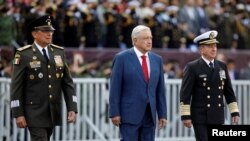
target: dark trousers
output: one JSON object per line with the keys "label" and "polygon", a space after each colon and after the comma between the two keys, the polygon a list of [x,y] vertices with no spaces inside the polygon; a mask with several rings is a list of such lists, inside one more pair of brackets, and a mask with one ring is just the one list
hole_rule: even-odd
{"label": "dark trousers", "polygon": [[49,141],[50,139],[51,134],[52,136],[53,128],[37,127],[29,127],[29,131],[31,136],[31,141]]}
{"label": "dark trousers", "polygon": [[208,134],[207,125],[205,124],[194,124],[193,126],[195,134],[196,141],[208,141]]}
{"label": "dark trousers", "polygon": [[152,116],[151,111],[149,103],[148,105],[145,112],[143,119],[141,123],[137,125],[127,123],[123,123],[120,125],[121,141],[154,141],[155,135],[155,125],[154,125]]}

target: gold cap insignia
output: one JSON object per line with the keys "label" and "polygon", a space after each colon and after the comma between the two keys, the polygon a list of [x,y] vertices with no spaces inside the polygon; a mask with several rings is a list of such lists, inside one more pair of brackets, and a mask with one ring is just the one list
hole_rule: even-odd
{"label": "gold cap insignia", "polygon": [[211,32],[209,36],[210,39],[214,39],[215,37],[215,36],[214,32]]}
{"label": "gold cap insignia", "polygon": [[46,21],[48,25],[51,25],[51,20],[49,15],[48,18]]}

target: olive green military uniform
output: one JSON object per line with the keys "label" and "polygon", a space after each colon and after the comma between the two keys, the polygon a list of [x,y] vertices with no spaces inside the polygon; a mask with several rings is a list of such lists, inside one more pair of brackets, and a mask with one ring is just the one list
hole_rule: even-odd
{"label": "olive green military uniform", "polygon": [[48,63],[42,54],[38,49],[35,44],[17,49],[13,63],[13,71],[11,87],[11,108],[13,116],[16,118],[20,116],[24,116],[27,122],[28,127],[52,127],[56,125],[60,125],[62,121],[61,109],[62,105],[62,90],[67,108],[68,111],[73,111],[77,112],[77,99],[75,94],[73,81],[67,66],[66,61],[64,54],[64,48],[52,44],[48,45],[49,59]]}

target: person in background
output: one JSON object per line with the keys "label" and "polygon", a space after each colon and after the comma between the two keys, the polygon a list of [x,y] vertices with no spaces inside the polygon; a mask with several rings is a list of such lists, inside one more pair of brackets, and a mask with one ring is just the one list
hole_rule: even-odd
{"label": "person in background", "polygon": [[224,96],[228,105],[232,118],[232,123],[237,124],[239,120],[239,111],[237,102],[235,94],[233,90],[231,82],[226,64],[221,61],[215,59],[217,52],[217,44],[218,42],[216,38],[218,32],[214,30],[203,33],[195,38],[194,37],[194,42],[198,44],[201,56],[202,57],[198,59],[187,64],[184,71],[181,87],[180,94],[180,105],[181,119],[183,122],[184,126],[189,128],[193,127],[195,134],[196,141],[208,141],[208,133],[207,126],[210,124],[216,124],[220,125],[224,124],[225,119],[224,112],[224,105],[223,96]]}
{"label": "person in background", "polygon": [[13,16],[9,14],[8,15],[9,7],[4,2],[0,2],[0,47],[7,47],[11,46],[15,43],[16,43],[17,30],[15,20]]}
{"label": "person in background", "polygon": [[31,141],[49,141],[54,129],[55,125],[61,125],[62,121],[61,109],[62,103],[62,90],[67,108],[68,118],[68,122],[72,123],[76,121],[77,105],[77,98],[75,94],[74,86],[66,61],[63,48],[59,46],[52,44],[52,36],[55,29],[52,25],[53,21],[52,17],[48,15],[44,15],[32,21],[28,26],[34,41],[33,45],[28,45],[17,49],[13,62],[13,70],[11,84],[11,111],[16,121],[16,125],[20,128],[28,128],[31,136]]}
{"label": "person in background", "polygon": [[233,59],[229,59],[227,60],[227,64],[229,75],[231,80],[238,80],[240,77],[239,71],[236,69],[236,65],[234,60]]}
{"label": "person in background", "polygon": [[240,79],[246,80],[250,80],[250,58],[249,56],[246,67],[242,68],[240,72]]}
{"label": "person in background", "polygon": [[[161,57],[150,51],[152,47],[152,36],[150,28],[146,26],[142,25],[137,25],[132,31],[131,37],[132,37],[133,48],[125,50],[121,52],[116,55],[113,61],[111,77],[110,84],[110,94],[109,101],[110,105],[109,109],[110,113],[110,117],[114,125],[120,128],[121,137],[121,141],[154,141],[155,136],[156,122],[160,128],[165,127],[167,120],[167,112],[165,88],[164,76],[163,67],[163,62]],[[155,121],[158,116],[159,122]]]}
{"label": "person in background", "polygon": [[6,58],[2,57],[1,59],[0,57],[0,77],[11,77],[12,73],[12,65],[9,61],[8,62]]}

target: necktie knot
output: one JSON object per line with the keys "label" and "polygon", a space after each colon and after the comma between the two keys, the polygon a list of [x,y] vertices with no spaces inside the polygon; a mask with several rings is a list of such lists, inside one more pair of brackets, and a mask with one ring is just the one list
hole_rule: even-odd
{"label": "necktie knot", "polygon": [[210,68],[214,68],[213,63],[211,61],[209,64]]}
{"label": "necktie knot", "polygon": [[147,56],[143,55],[141,57],[143,60],[147,58],[145,57]]}

